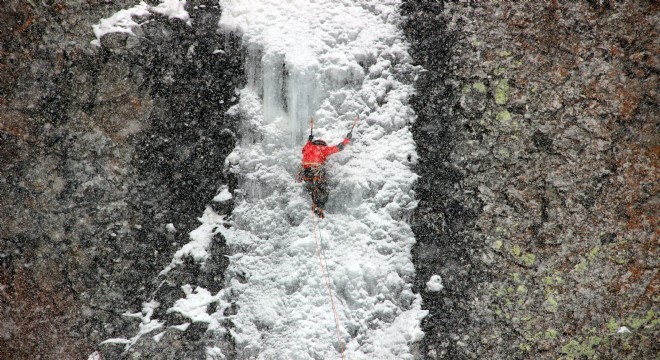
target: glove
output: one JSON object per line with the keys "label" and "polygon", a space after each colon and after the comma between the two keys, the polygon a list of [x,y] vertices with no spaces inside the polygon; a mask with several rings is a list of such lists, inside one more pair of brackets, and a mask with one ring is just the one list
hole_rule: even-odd
{"label": "glove", "polygon": [[346,138],[351,139],[352,139],[352,131],[350,132],[346,135]]}
{"label": "glove", "polygon": [[313,140],[313,136],[311,133],[308,138],[308,141],[312,141]]}

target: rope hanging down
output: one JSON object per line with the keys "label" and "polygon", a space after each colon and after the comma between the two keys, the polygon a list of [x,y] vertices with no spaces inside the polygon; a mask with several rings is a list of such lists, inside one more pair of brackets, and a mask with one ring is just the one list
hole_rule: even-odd
{"label": "rope hanging down", "polygon": [[[313,233],[322,274],[328,291],[333,312],[335,318],[337,334],[339,345],[341,350],[342,360],[345,360],[345,351],[344,344],[341,337],[339,317],[338,314],[329,280],[329,275],[327,269],[327,264],[324,257],[321,253],[321,247],[319,244],[319,239],[321,235],[319,225],[319,235],[317,238],[317,226],[316,215],[314,211],[316,207],[316,201],[317,189],[314,187],[312,199],[313,200],[312,213]],[[352,132],[359,120],[359,116],[358,115],[352,124],[349,132],[349,136],[352,135]],[[310,136],[313,136],[314,119],[310,116]]]}
{"label": "rope hanging down", "polygon": [[[334,299],[329,280],[328,275],[324,266],[324,260],[321,254],[321,250],[318,239],[316,235],[317,231],[316,230],[317,227],[316,216],[314,212],[315,202],[315,195],[313,198],[312,219],[313,225],[313,232],[317,250],[317,252],[322,272],[329,295],[335,319],[336,325],[337,334],[342,356],[342,360],[345,360],[344,345],[341,337],[340,330],[340,324],[339,319],[334,301]],[[316,195],[316,192],[313,193]],[[319,234],[320,237],[320,231]]]}

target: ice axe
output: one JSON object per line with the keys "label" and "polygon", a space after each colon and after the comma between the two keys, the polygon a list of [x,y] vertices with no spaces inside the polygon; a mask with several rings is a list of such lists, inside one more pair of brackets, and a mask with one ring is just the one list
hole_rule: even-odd
{"label": "ice axe", "polygon": [[310,118],[310,134],[308,138],[308,141],[313,141],[313,132],[314,120],[312,116]]}
{"label": "ice axe", "polygon": [[354,128],[359,120],[359,115],[357,115],[356,118],[352,124],[352,125],[348,134],[347,136],[350,140],[352,137],[352,133]]}

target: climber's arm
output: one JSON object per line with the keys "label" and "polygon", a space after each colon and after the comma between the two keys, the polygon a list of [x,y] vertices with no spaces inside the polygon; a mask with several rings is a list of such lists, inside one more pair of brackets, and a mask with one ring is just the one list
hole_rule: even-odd
{"label": "climber's arm", "polygon": [[335,146],[327,147],[326,150],[326,156],[336,153],[343,150],[344,149],[346,145],[348,145],[350,141],[350,137],[347,136],[342,142]]}

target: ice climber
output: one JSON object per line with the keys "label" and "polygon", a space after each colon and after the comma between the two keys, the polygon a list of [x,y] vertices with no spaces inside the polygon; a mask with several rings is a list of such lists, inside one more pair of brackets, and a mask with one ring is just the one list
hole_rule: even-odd
{"label": "ice climber", "polygon": [[307,142],[302,150],[303,157],[302,160],[302,167],[298,176],[298,182],[304,181],[307,192],[311,195],[314,213],[320,218],[324,218],[324,207],[329,195],[329,191],[326,179],[326,173],[324,165],[327,158],[329,156],[343,150],[346,145],[348,145],[352,137],[352,128],[342,142],[334,146],[328,146],[324,140],[319,139],[315,140],[311,130]]}

